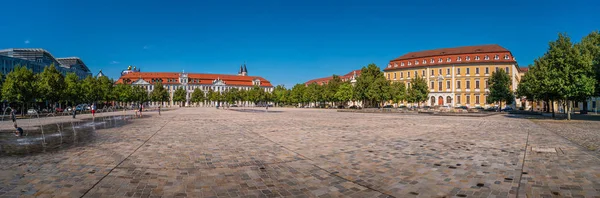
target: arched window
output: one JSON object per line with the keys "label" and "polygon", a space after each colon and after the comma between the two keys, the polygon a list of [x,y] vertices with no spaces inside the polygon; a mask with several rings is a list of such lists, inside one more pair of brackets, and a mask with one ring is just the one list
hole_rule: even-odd
{"label": "arched window", "polygon": [[450,104],[452,102],[452,98],[449,96],[447,96],[446,101],[446,103]]}

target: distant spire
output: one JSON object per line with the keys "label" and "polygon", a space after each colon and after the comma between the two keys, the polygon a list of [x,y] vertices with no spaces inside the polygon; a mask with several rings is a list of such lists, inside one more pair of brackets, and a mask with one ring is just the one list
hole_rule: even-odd
{"label": "distant spire", "polygon": [[241,74],[243,71],[243,65],[240,65],[240,69],[238,73],[239,74]]}
{"label": "distant spire", "polygon": [[245,61],[244,60],[244,65],[243,72],[244,72],[248,73]]}

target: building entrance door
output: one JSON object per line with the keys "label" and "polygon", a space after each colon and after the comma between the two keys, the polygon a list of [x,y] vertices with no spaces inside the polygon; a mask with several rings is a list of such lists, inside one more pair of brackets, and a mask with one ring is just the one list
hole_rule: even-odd
{"label": "building entrance door", "polygon": [[438,100],[438,104],[439,106],[443,106],[444,100],[442,96],[439,96]]}

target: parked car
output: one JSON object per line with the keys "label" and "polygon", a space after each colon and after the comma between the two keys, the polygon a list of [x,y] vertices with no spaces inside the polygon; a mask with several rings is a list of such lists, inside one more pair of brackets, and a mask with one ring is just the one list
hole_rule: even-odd
{"label": "parked car", "polygon": [[508,111],[512,111],[513,109],[514,108],[507,106],[509,107],[504,107],[501,111],[507,112]]}
{"label": "parked car", "polygon": [[55,112],[63,112],[64,110],[62,108],[58,107],[56,109],[55,107]]}
{"label": "parked car", "polygon": [[353,105],[348,108],[350,109],[361,109],[361,107],[354,105]]}
{"label": "parked car", "polygon": [[230,107],[237,107],[239,106],[235,104],[231,104],[233,105],[230,105]]}
{"label": "parked car", "polygon": [[28,109],[27,112],[28,115],[32,115],[37,114],[37,110],[33,109]]}
{"label": "parked car", "polygon": [[466,106],[458,106],[460,107],[455,107],[455,109],[463,109],[468,110],[468,107]]}
{"label": "parked car", "polygon": [[386,105],[381,108],[393,108],[393,106],[391,105]]}

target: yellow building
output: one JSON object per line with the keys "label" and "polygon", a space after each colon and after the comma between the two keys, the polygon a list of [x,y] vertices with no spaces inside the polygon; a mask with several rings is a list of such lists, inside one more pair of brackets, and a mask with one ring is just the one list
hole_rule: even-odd
{"label": "yellow building", "polygon": [[[512,83],[511,90],[516,91],[518,83],[521,77],[519,73],[519,69],[515,59],[510,51],[498,45],[481,45],[479,46],[471,46],[431,50],[408,53],[390,61],[388,65],[384,70],[386,78],[396,83],[405,83],[409,88],[411,79],[418,75],[427,80],[430,90],[426,106],[446,106],[455,107],[459,106],[476,107],[495,106],[486,102],[487,95],[489,94],[488,81],[493,71],[506,70],[512,79]],[[520,106],[520,101],[516,100],[516,106]],[[404,105],[410,105],[405,102]]]}

